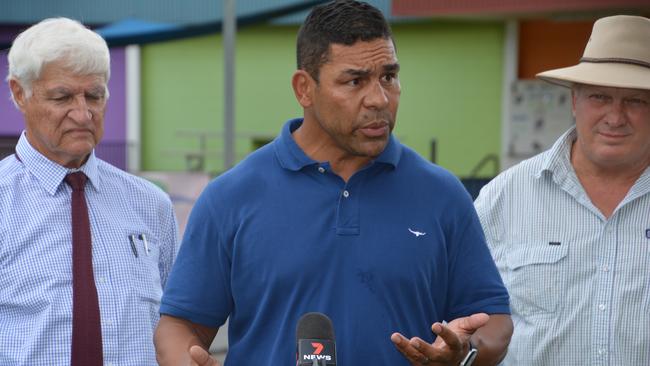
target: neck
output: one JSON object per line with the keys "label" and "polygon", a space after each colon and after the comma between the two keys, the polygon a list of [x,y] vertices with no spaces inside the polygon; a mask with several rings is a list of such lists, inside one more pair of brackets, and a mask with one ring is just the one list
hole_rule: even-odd
{"label": "neck", "polygon": [[571,149],[571,163],[577,175],[580,179],[593,179],[601,182],[601,184],[608,185],[613,183],[633,185],[648,167],[650,163],[647,159],[636,162],[632,162],[628,164],[613,164],[610,166],[596,164],[580,152],[575,140]]}
{"label": "neck", "polygon": [[368,164],[371,159],[371,157],[354,155],[340,148],[332,138],[320,127],[316,121],[305,119],[302,124],[293,134],[294,140],[307,156],[316,161],[323,162],[329,162],[332,171],[338,175],[346,182],[358,171]]}
{"label": "neck", "polygon": [[574,143],[571,154],[571,162],[578,178],[585,192],[595,207],[599,209],[606,218],[609,218],[627,195],[631,188],[648,166],[648,162],[641,162],[641,164],[627,165],[622,165],[614,167],[599,166],[579,152]]}

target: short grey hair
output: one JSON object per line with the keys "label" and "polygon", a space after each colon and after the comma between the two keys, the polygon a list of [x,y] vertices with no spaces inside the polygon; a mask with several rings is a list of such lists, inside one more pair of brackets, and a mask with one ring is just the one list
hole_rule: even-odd
{"label": "short grey hair", "polygon": [[82,75],[98,74],[103,75],[107,84],[110,76],[110,56],[108,46],[103,38],[77,21],[63,17],[46,19],[32,26],[17,36],[8,54],[8,64],[9,68],[7,80],[16,80],[23,88],[28,99],[31,95],[33,81],[38,80],[45,65],[52,62],[59,61],[75,73]]}

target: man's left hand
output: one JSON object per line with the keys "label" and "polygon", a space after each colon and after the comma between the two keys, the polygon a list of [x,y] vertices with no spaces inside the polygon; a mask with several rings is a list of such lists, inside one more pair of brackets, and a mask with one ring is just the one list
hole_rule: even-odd
{"label": "man's left hand", "polygon": [[484,313],[479,313],[466,317],[458,318],[453,320],[447,324],[438,323],[434,323],[431,328],[437,336],[434,342],[430,344],[418,337],[414,337],[409,340],[399,333],[392,333],[391,339],[398,349],[409,361],[414,366],[431,366],[440,365],[457,366],[469,351],[469,339],[476,330],[486,324],[490,317]]}

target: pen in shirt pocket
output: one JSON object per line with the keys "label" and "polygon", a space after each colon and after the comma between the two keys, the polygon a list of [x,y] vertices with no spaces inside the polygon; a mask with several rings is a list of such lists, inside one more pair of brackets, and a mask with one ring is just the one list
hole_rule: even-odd
{"label": "pen in shirt pocket", "polygon": [[145,234],[140,234],[139,237],[141,241],[142,241],[144,245],[145,251],[146,254],[149,255],[150,251],[149,245],[146,237]]}
{"label": "pen in shirt pocket", "polygon": [[135,235],[128,235],[128,238],[130,243],[131,249],[135,257],[138,258],[139,255],[138,254],[137,248],[135,242]]}

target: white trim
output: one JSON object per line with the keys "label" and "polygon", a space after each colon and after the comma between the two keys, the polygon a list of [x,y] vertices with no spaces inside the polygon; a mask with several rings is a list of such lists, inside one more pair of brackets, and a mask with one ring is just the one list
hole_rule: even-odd
{"label": "white trim", "polygon": [[126,128],[127,170],[130,172],[139,172],[141,169],[141,104],[140,95],[141,91],[140,58],[140,46],[136,45],[130,45],[125,48],[126,68]]}

